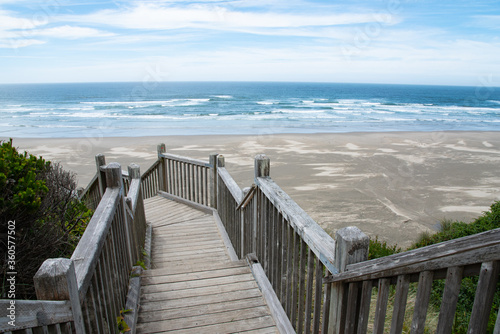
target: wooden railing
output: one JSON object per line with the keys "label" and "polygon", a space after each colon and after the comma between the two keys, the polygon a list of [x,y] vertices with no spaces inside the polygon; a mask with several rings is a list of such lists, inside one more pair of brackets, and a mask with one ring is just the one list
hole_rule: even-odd
{"label": "wooden railing", "polygon": [[144,172],[141,178],[142,180],[142,190],[143,198],[145,199],[153,197],[157,195],[160,188],[160,160],[158,160]]}
{"label": "wooden railing", "polygon": [[218,157],[218,212],[237,254],[242,258],[252,253],[251,259],[260,263],[294,330],[298,333],[328,333],[328,319],[330,304],[323,301],[329,292],[323,284],[325,274],[338,272],[334,264],[335,256],[335,241],[322,229],[269,177],[270,164],[268,158],[260,154],[255,161],[255,184],[245,192],[241,191],[224,167],[224,158]]}
{"label": "wooden railing", "polygon": [[194,159],[166,153],[165,145],[158,145],[158,178],[159,190],[176,198],[181,199],[209,207],[215,207],[216,205],[214,182],[214,176],[215,154],[210,155],[210,162]]}
{"label": "wooden railing", "polygon": [[244,236],[241,234],[245,232],[245,221],[238,207],[244,197],[244,193],[229,174],[225,167],[225,161],[223,156],[219,155],[217,158],[216,173],[217,171],[217,212],[232,243],[235,252],[239,258],[244,258],[247,253],[243,247]]}
{"label": "wooden railing", "polygon": [[[94,176],[87,186],[79,195],[79,199],[85,203],[89,209],[95,211],[104,194],[104,191],[106,187],[105,171],[106,167],[105,156],[102,154],[97,154],[95,158],[97,170],[96,174]],[[122,176],[124,191],[125,194],[127,194],[130,186],[130,182],[128,173],[122,170]]]}
{"label": "wooden railing", "polygon": [[[343,292],[339,307],[338,328],[346,333],[365,333],[370,324],[374,333],[385,333],[384,324],[386,317],[390,286],[395,284],[392,309],[391,333],[402,333],[410,282],[418,282],[418,286],[411,323],[411,333],[424,333],[433,280],[446,279],[437,325],[434,331],[438,333],[452,333],[456,307],[458,302],[460,288],[463,277],[470,276],[479,276],[475,297],[469,324],[468,333],[485,333],[492,309],[492,304],[498,282],[500,253],[500,228],[490,231],[421,248],[369,261],[348,263],[339,274],[327,277],[324,282],[337,288]],[[371,307],[371,299],[374,288],[378,291],[374,307],[376,312],[372,323],[369,324],[369,314]],[[498,314],[494,333],[500,332],[500,313]]]}
{"label": "wooden railing", "polygon": [[[144,244],[146,225],[139,168],[136,164],[129,167],[130,183],[128,197],[124,197],[124,188],[120,164],[112,163],[102,169],[105,175],[106,182],[103,196],[95,212],[73,254],[71,259],[49,259],[44,262],[35,276],[34,280],[38,301],[15,301],[17,316],[14,327],[6,323],[2,317],[0,324],[0,331],[20,331],[25,329],[30,333],[34,332],[81,333],[117,333],[117,318],[125,306],[132,267],[142,256],[141,250]],[[10,304],[10,300],[2,300],[0,304],[3,309],[4,303]]]}
{"label": "wooden railing", "polygon": [[[439,333],[451,333],[462,277],[474,275],[479,276],[479,280],[468,333],[484,333],[490,316],[496,316],[492,309],[493,297],[497,288],[500,260],[500,229],[431,246],[367,262],[369,238],[356,227],[343,228],[336,232],[335,241],[325,232],[271,179],[269,159],[261,154],[255,159],[255,180],[253,186],[242,191],[226,171],[224,157],[219,156],[217,166],[217,211],[236,252],[240,258],[247,256],[250,260],[259,262],[294,330],[298,333],[365,333],[372,330],[376,333],[403,333],[405,313],[411,320],[411,327],[405,332],[422,333],[429,330],[425,325],[432,283],[435,279],[446,279],[437,325],[432,329]],[[412,315],[406,307],[409,285],[413,282],[419,282]],[[500,332],[500,314],[495,329],[495,333]],[[389,310],[393,310],[390,323],[386,324]],[[375,296],[373,291],[377,292],[376,302],[371,301]]]}
{"label": "wooden railing", "polygon": [[[369,238],[356,227],[343,228],[336,232],[335,241],[284,192],[270,177],[270,161],[265,155],[258,155],[255,160],[255,178],[252,187],[241,190],[226,169],[223,155],[211,154],[209,162],[167,154],[163,144],[158,147],[158,160],[144,174],[140,182],[137,165],[130,168],[129,199],[121,198],[122,190],[116,186],[121,180],[119,173],[113,174],[98,164],[98,171],[107,173],[108,183],[116,185],[107,189],[92,219],[89,235],[83,244],[97,244],[97,250],[78,248],[71,260],[48,260],[46,272],[54,272],[54,266],[61,275],[47,279],[47,288],[37,288],[37,292],[48,290],[48,297],[63,301],[37,302],[36,310],[58,309],[59,314],[44,319],[46,327],[64,332],[69,328],[90,332],[106,331],[123,302],[127,272],[117,264],[123,262],[128,269],[140,255],[138,251],[144,239],[145,224],[142,197],[148,198],[160,193],[176,199],[215,209],[239,258],[247,258],[255,276],[265,276],[269,287],[285,319],[277,321],[283,332],[312,333],[366,333],[369,329],[376,333],[402,333],[410,282],[419,282],[410,333],[423,333],[432,282],[437,279],[446,279],[436,332],[451,333],[461,278],[472,275],[480,276],[469,329],[470,333],[483,332],[490,316],[493,297],[499,274],[500,248],[500,229],[367,262]],[[390,329],[385,325],[387,312],[393,308]],[[104,175],[98,172],[96,183],[102,188]],[[37,280],[39,285],[45,281],[42,274]],[[28,323],[40,320],[32,315]],[[497,320],[496,332],[500,332],[500,320]],[[371,306],[376,291],[376,302]],[[65,284],[55,284],[56,280]]]}

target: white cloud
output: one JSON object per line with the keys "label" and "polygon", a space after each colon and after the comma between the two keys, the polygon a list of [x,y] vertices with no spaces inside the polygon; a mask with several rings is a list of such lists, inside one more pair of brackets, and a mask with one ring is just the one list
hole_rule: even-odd
{"label": "white cloud", "polygon": [[35,30],[29,33],[34,36],[40,36],[56,38],[71,39],[85,38],[94,37],[110,37],[116,34],[101,31],[96,29],[84,27],[77,27],[67,25],[51,28]]}
{"label": "white cloud", "polygon": [[141,4],[131,9],[121,10],[104,10],[92,14],[80,16],[65,16],[60,19],[76,22],[88,22],[130,29],[157,29],[155,30],[186,28],[186,27],[230,30],[246,28],[291,28],[315,26],[330,26],[365,23],[377,20],[372,14],[298,14],[239,11],[231,10],[221,6],[211,5],[171,6],[162,6],[150,4]]}
{"label": "white cloud", "polygon": [[27,29],[32,29],[43,24],[43,23],[33,19],[29,19],[16,17],[9,13],[10,12],[0,10],[0,30]]}
{"label": "white cloud", "polygon": [[38,45],[45,44],[46,42],[34,39],[30,39],[22,38],[20,39],[0,39],[0,48],[16,49],[30,46],[34,45]]}

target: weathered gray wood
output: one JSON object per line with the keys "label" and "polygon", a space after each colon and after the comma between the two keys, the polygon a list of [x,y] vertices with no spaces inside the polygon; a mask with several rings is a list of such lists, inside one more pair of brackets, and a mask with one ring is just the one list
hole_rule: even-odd
{"label": "weathered gray wood", "polygon": [[358,297],[360,294],[360,282],[349,283],[348,288],[347,299],[348,301],[345,316],[346,316],[345,323],[345,328],[344,333],[356,333],[359,319],[357,312],[358,304]]}
{"label": "weathered gray wood", "polygon": [[133,267],[129,283],[129,288],[126,301],[125,308],[127,311],[124,315],[124,320],[126,324],[130,327],[130,332],[135,334],[139,310],[140,293],[141,281],[142,267]]}
{"label": "weathered gray wood", "polygon": [[158,160],[157,161],[159,162],[158,169],[158,190],[168,191],[167,190],[167,162],[165,158],[163,158],[163,155],[167,153],[167,146],[163,143],[162,143],[157,146],[156,147],[156,152],[158,156]]}
{"label": "weathered gray wood", "polygon": [[493,334],[500,334],[500,312],[498,312],[497,317],[495,324],[495,325],[494,329]]}
{"label": "weathered gray wood", "polygon": [[319,259],[316,258],[315,263],[316,268],[315,279],[315,284],[316,282],[315,288],[314,311],[313,324],[313,328],[312,333],[320,333],[320,328],[321,330],[320,323],[322,310],[321,305],[323,294],[322,292],[323,288],[322,280],[323,276],[324,267]]}
{"label": "weathered gray wood", "polygon": [[72,310],[74,324],[77,334],[85,333],[80,299],[73,261],[69,259],[61,258],[56,259],[49,259],[45,261],[34,276],[34,284],[38,300],[69,300]]}
{"label": "weathered gray wood", "polygon": [[295,333],[295,331],[283,308],[268,279],[260,263],[256,259],[255,255],[251,255],[253,256],[248,257],[249,264],[253,274],[262,292],[267,304],[276,323],[276,325],[280,333]]}
{"label": "weathered gray wood", "polygon": [[106,180],[106,186],[110,188],[121,188],[123,183],[122,178],[122,172],[120,164],[115,162],[111,162],[113,163],[108,164],[105,170]]}
{"label": "weathered gray wood", "polygon": [[95,157],[97,172],[96,174],[98,179],[99,185],[100,196],[102,197],[104,194],[106,187],[106,179],[105,174],[106,173],[102,172],[101,167],[106,166],[105,157],[103,154],[97,154]]}
{"label": "weathered gray wood", "polygon": [[217,166],[217,158],[218,154],[216,153],[211,153],[209,157],[209,165],[211,170],[210,174],[210,178],[209,182],[210,186],[210,206],[216,209],[217,209],[217,181],[218,177]]}
{"label": "weathered gray wood", "polygon": [[356,280],[372,279],[392,275],[392,276],[414,272],[447,268],[450,266],[461,266],[473,263],[492,261],[499,258],[500,244],[500,229],[496,229],[474,235],[452,240],[437,244],[365,262],[362,264],[357,264],[349,265],[348,271],[337,276],[328,278],[324,282],[332,282],[338,280],[349,280],[356,277]]}
{"label": "weathered gray wood", "polygon": [[396,292],[393,309],[393,313],[390,334],[398,334],[402,332],[404,323],[404,317],[405,313],[410,280],[408,275],[400,275],[397,279]]}
{"label": "weathered gray wood", "polygon": [[90,280],[107,235],[110,229],[113,218],[121,199],[121,189],[116,188],[107,190],[87,227],[85,232],[77,246],[71,258],[74,262],[77,280],[79,287],[80,297],[84,298],[86,290],[90,284]]}
{"label": "weathered gray wood", "polygon": [[219,232],[221,236],[231,261],[238,261],[239,259],[233,247],[230,239],[223,225],[217,212],[215,210],[213,213],[214,219],[219,229]]}
{"label": "weathered gray wood", "polygon": [[417,294],[415,302],[414,312],[413,317],[411,329],[412,334],[424,334],[426,316],[429,303],[433,279],[433,271],[425,271],[420,273]]}
{"label": "weathered gray wood", "polygon": [[359,321],[357,331],[358,334],[362,334],[367,332],[368,323],[370,311],[371,298],[373,287],[373,281],[363,281],[362,286],[360,305],[359,317]]}
{"label": "weathered gray wood", "polygon": [[[243,191],[241,189],[227,171],[225,167],[219,165],[218,168],[218,175],[233,197],[237,203],[236,207],[237,207],[244,197]],[[219,155],[219,159],[224,157]],[[221,187],[220,183],[218,186]]]}
{"label": "weathered gray wood", "polygon": [[307,282],[306,293],[305,316],[305,328],[304,332],[308,334],[310,333],[311,325],[311,316],[312,304],[313,294],[314,272],[314,258],[312,250],[309,247],[308,251],[307,262]]}
{"label": "weathered gray wood", "polygon": [[[161,215],[147,216],[153,226],[163,226],[155,229],[153,241],[153,264],[158,268],[147,271],[142,279],[142,296],[138,327],[138,333],[154,329],[160,331],[176,329],[197,332],[216,332],[221,328],[232,331],[250,331],[260,327],[265,328],[274,325],[268,309],[262,301],[262,295],[249,268],[240,261],[232,263],[223,248],[224,258],[211,256],[217,252],[202,246],[199,241],[204,235],[214,234],[220,242],[213,244],[216,248],[224,247],[219,235],[213,215],[200,214],[191,216],[194,222],[190,224],[190,214],[186,215],[178,208],[182,205],[165,199],[150,199],[145,202],[145,208],[161,208],[169,213],[167,220]],[[183,218],[176,219],[171,209]],[[175,261],[165,262],[160,260],[175,258]],[[155,255],[154,249],[161,253],[160,258]],[[199,260],[190,261],[199,254]],[[203,230],[201,234],[197,234],[197,229]],[[195,210],[185,207],[190,212]],[[212,227],[202,225],[209,223]],[[265,309],[267,313],[259,313]],[[165,263],[166,268],[160,267]]]}
{"label": "weathered gray wood", "polygon": [[[0,299],[0,332],[6,332],[26,329],[29,333],[29,329],[35,327],[52,325],[52,324],[69,322],[73,321],[73,315],[71,307],[71,303],[69,300],[63,301],[28,300],[20,300]],[[15,327],[8,323],[14,319],[9,317],[10,314],[9,307],[12,307],[11,301],[15,301]]]}
{"label": "weathered gray wood", "polygon": [[[377,302],[375,312],[374,326],[373,333],[376,334],[383,334],[384,332],[385,319],[387,311],[388,299],[389,293],[390,279],[384,279],[379,279]],[[338,284],[337,282],[333,284]]]}
{"label": "weathered gray wood", "polygon": [[211,213],[215,210],[212,208],[198,203],[192,202],[181,197],[161,191],[157,192],[161,197],[175,201],[181,204],[183,204],[191,207],[197,210],[199,210],[205,213]]}
{"label": "weathered gray wood", "polygon": [[331,273],[334,274],[338,273],[338,269],[334,266],[335,258],[335,241],[301,208],[271,179],[267,178],[257,178],[255,182],[266,197],[275,207],[279,209],[281,213],[288,222],[313,251]]}
{"label": "weathered gray wood", "polygon": [[266,178],[270,176],[270,159],[264,154],[260,154],[255,157],[254,163],[255,165],[255,178]]}
{"label": "weathered gray wood", "polygon": [[321,333],[328,333],[328,329],[330,326],[329,322],[330,320],[329,313],[330,315],[331,297],[331,290],[332,284],[326,284],[324,290],[323,310],[322,315],[323,313],[323,318],[322,322]]}
{"label": "weathered gray wood", "polygon": [[468,333],[482,333],[486,332],[488,322],[495,293],[497,286],[499,270],[499,261],[487,262],[482,264],[478,283],[473,307],[469,324]]}
{"label": "weathered gray wood", "polygon": [[[368,255],[369,239],[365,234],[356,227],[347,227],[337,231],[336,236],[336,240],[335,257],[333,265],[341,272],[343,272],[349,264],[355,263],[366,260]],[[346,305],[347,291],[344,284],[338,283],[333,285],[331,290],[332,292],[329,319],[330,328],[329,329],[329,333],[340,333],[344,327],[345,320]]]}
{"label": "weathered gray wood", "polygon": [[203,167],[209,167],[210,163],[207,162],[202,160],[181,156],[169,153],[162,153],[158,155],[164,158],[180,162],[185,164],[202,166]]}
{"label": "weathered gray wood", "polygon": [[442,300],[438,322],[436,333],[451,333],[458,299],[459,292],[461,284],[462,278],[463,267],[450,267],[447,272],[447,276],[444,290]]}

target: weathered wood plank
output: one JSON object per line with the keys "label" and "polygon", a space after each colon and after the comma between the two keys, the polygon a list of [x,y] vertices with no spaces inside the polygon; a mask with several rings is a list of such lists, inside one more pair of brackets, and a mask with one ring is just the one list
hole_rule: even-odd
{"label": "weathered wood plank", "polygon": [[499,270],[499,261],[487,262],[482,264],[474,302],[471,316],[471,320],[469,324],[468,333],[482,333],[486,332],[487,326],[495,292],[497,286]]}
{"label": "weathered wood plank", "polygon": [[447,272],[447,276],[444,290],[442,300],[438,322],[436,333],[451,333],[458,299],[459,292],[461,284],[462,278],[463,267],[450,267]]}
{"label": "weathered wood plank", "polygon": [[424,334],[426,316],[429,303],[433,279],[433,272],[429,271],[425,271],[420,273],[417,294],[415,304],[413,317],[411,331],[412,334]]}
{"label": "weathered wood plank", "polygon": [[256,181],[260,189],[279,211],[312,250],[330,272],[334,274],[339,272],[333,264],[335,260],[335,241],[302,209],[270,178],[258,177]]}
{"label": "weathered wood plank", "polygon": [[377,302],[376,306],[373,334],[380,334],[384,333],[385,318],[386,316],[388,300],[389,293],[390,279],[379,279],[378,290]]}
{"label": "weathered wood plank", "polygon": [[261,297],[259,295],[258,297],[227,301],[219,303],[212,304],[198,305],[170,310],[167,312],[143,312],[139,318],[139,322],[146,322],[176,319],[182,319],[185,317],[190,316],[205,315],[227,311],[238,310],[266,305]]}
{"label": "weathered wood plank", "polygon": [[359,334],[366,333],[367,331],[369,316],[370,310],[371,298],[373,287],[373,281],[363,281],[362,286],[360,306],[359,316],[359,320],[357,332]]}
{"label": "weathered wood plank", "polygon": [[234,276],[244,274],[249,274],[249,268],[232,268],[216,270],[205,272],[185,273],[165,276],[145,277],[143,283],[144,284],[153,284],[170,283],[182,281],[186,281],[204,279],[225,276]]}
{"label": "weathered wood plank", "polygon": [[169,291],[192,289],[202,287],[218,285],[232,284],[250,281],[256,281],[252,275],[239,275],[237,276],[228,276],[218,277],[201,280],[176,282],[174,283],[156,284],[143,286],[141,290],[143,294],[152,294],[160,292]]}
{"label": "weathered wood plank", "polygon": [[203,315],[187,316],[181,319],[175,319],[152,322],[142,326],[142,330],[146,332],[149,331],[153,332],[160,331],[167,329],[170,331],[201,327],[210,325],[214,325],[224,323],[230,323],[237,319],[239,320],[259,318],[268,316],[268,311],[266,306],[262,306],[240,310],[225,311],[217,313]]}
{"label": "weathered wood plank", "polygon": [[[152,264],[156,269],[146,271],[142,278],[141,299],[141,307],[137,329],[139,333],[146,333],[151,331],[224,332],[263,330],[264,334],[276,328],[254,278],[249,269],[242,261],[230,262],[227,252],[227,247],[221,239],[221,227],[217,225],[216,216],[200,212],[189,208],[184,212],[177,202],[172,206],[172,201],[166,199],[144,204],[154,204],[155,213],[147,216],[149,220],[153,219],[154,231],[152,245]],[[184,167],[180,167],[181,189],[187,196],[193,196],[192,191],[196,184],[190,183],[191,191],[181,178],[188,172]],[[163,209],[168,211],[170,206],[176,210],[166,216],[161,214]]]}
{"label": "weathered wood plank", "polygon": [[408,275],[402,275],[397,278],[396,293],[394,301],[393,313],[390,334],[398,334],[402,332],[404,323],[404,317],[406,309],[406,305],[409,287],[410,280]]}
{"label": "weathered wood plank", "polygon": [[245,281],[225,284],[212,285],[197,287],[191,287],[184,289],[168,289],[168,284],[164,291],[151,294],[143,294],[141,301],[144,302],[152,302],[166,300],[171,301],[177,299],[181,299],[200,296],[206,296],[229,292],[239,292],[259,288],[254,280],[249,280]]}
{"label": "weathered wood plank", "polygon": [[462,266],[470,264],[496,260],[499,258],[500,250],[500,229],[496,229],[474,235],[452,240],[437,244],[377,259],[349,265],[346,272],[327,279],[324,282],[332,282],[340,280],[348,280],[355,277],[358,280],[373,279],[385,276],[392,276],[414,272],[419,272],[429,270],[435,270],[452,266]]}
{"label": "weathered wood plank", "polygon": [[168,300],[167,301],[149,302],[145,304],[141,305],[141,311],[148,312],[148,311],[176,309],[182,307],[193,306],[197,305],[218,303],[223,302],[227,300],[236,300],[248,298],[252,298],[262,296],[261,292],[257,289],[248,290],[237,292],[230,292],[207,296],[198,296],[189,298],[181,299],[176,299],[172,301]]}
{"label": "weathered wood plank", "polygon": [[0,318],[0,331],[10,331],[48,325],[55,323],[73,321],[73,316],[71,310],[71,305],[70,301],[39,301],[15,300],[15,307],[17,311],[15,318],[15,328],[7,323],[12,320],[8,317],[9,313],[8,309],[11,305],[11,300],[3,299],[0,302],[1,317]]}

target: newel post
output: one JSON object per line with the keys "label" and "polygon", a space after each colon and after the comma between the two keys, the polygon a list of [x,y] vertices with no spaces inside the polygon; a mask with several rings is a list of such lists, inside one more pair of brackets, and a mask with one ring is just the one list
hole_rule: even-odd
{"label": "newel post", "polygon": [[163,191],[167,191],[167,174],[166,161],[164,157],[163,156],[166,152],[166,146],[164,143],[160,143],[162,144],[157,145],[157,149],[158,159],[160,163],[159,166],[159,190]]}
{"label": "newel post", "polygon": [[217,209],[217,181],[218,177],[217,166],[217,160],[218,154],[216,153],[211,153],[209,156],[209,163],[211,167],[210,178],[209,176],[210,184],[210,203],[213,208]]}
{"label": "newel post", "polygon": [[264,154],[260,154],[255,157],[254,163],[255,169],[255,178],[262,177],[269,177],[270,175],[270,159]]}
{"label": "newel post", "polygon": [[37,272],[34,277],[34,282],[36,294],[38,300],[69,300],[71,305],[75,330],[77,334],[85,334],[84,322],[75,270],[73,261],[65,258],[58,258],[56,259],[49,259],[45,260]]}
{"label": "newel post", "polygon": [[133,163],[128,166],[128,172],[130,181],[132,181],[134,179],[139,179],[141,178],[140,171],[140,166],[136,164]]}
{"label": "newel post", "polygon": [[[336,232],[335,257],[335,267],[341,272],[345,271],[347,265],[359,262],[366,261],[368,257],[369,237],[356,227],[347,227],[341,229]],[[341,282],[332,283],[330,301],[329,325],[328,334],[343,333],[346,325],[347,301],[348,288],[345,284]]]}
{"label": "newel post", "polygon": [[100,168],[106,166],[105,157],[103,154],[97,154],[95,157],[97,173],[99,188],[100,193],[101,197],[103,196],[106,188],[106,180],[105,171],[104,171]]}

